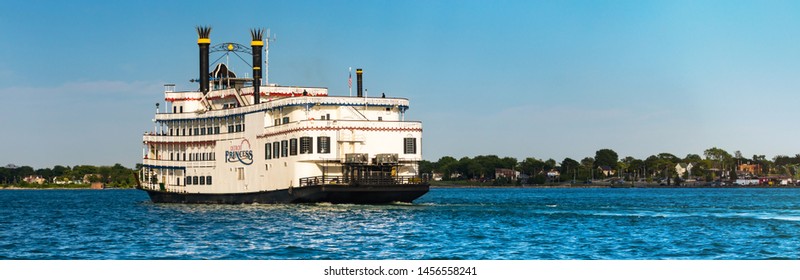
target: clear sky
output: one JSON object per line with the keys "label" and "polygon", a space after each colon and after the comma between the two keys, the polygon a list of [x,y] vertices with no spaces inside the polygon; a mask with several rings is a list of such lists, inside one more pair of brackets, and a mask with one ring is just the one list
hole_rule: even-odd
{"label": "clear sky", "polygon": [[365,86],[371,95],[404,96],[412,102],[407,118],[424,121],[423,158],[434,161],[445,155],[459,157],[485,154],[563,160],[566,156],[579,160],[607,147],[621,155],[642,158],[667,151],[681,157],[715,146],[732,153],[738,149],[748,158],[755,154],[772,156],[800,154],[800,1],[406,1],[6,1],[0,11],[0,105],[0,164],[29,165],[38,168],[79,164],[110,165],[118,162],[130,167],[141,161],[142,133],[151,128],[155,102],[163,103],[163,83],[175,83],[180,91],[198,87],[188,81],[197,75],[196,25],[211,25],[211,44],[232,41],[248,45],[250,27],[270,28],[278,37],[270,49],[270,83],[329,87],[330,95],[348,95],[347,67],[365,68]]}

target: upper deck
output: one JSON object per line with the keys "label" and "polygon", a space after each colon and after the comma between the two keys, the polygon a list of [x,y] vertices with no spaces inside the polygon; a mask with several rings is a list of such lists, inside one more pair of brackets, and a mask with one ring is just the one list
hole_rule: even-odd
{"label": "upper deck", "polygon": [[[364,97],[328,96],[326,88],[290,87],[268,87],[271,89],[266,93],[262,92],[262,103],[240,106],[224,106],[218,109],[204,110],[201,102],[203,93],[190,91],[185,92],[165,91],[165,101],[172,102],[174,107],[183,105],[184,111],[173,108],[172,112],[165,112],[156,114],[155,121],[190,120],[240,115],[262,111],[282,109],[286,107],[301,106],[308,108],[319,106],[387,107],[397,108],[401,113],[409,108],[409,101],[405,98]],[[224,104],[226,100],[231,102],[235,101],[236,89],[214,90],[206,96],[206,100],[219,100],[218,104]],[[250,99],[245,101],[252,103],[253,87],[240,88],[240,95]]]}

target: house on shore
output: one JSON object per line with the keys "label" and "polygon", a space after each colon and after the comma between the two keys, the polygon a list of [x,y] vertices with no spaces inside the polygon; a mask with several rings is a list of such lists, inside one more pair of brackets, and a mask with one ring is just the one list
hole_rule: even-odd
{"label": "house on shore", "polygon": [[609,166],[598,166],[598,171],[605,176],[612,176],[616,174],[616,172],[614,169]]}
{"label": "house on shore", "polygon": [[684,174],[688,173],[688,176],[691,177],[691,169],[698,164],[692,163],[677,163],[675,167],[676,174],[680,177],[684,177]]}
{"label": "house on shore", "polygon": [[495,179],[503,177],[508,178],[512,180],[516,180],[519,177],[520,173],[519,171],[511,170],[513,169],[496,168],[495,173]]}
{"label": "house on shore", "polygon": [[32,175],[24,178],[23,179],[24,182],[31,184],[43,184],[47,181],[45,179],[40,176],[36,175]]}

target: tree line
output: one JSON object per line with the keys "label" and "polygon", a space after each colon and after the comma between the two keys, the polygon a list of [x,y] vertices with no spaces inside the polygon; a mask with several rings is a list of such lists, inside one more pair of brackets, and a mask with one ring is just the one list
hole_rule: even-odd
{"label": "tree line", "polygon": [[24,178],[31,176],[37,176],[42,178],[49,184],[54,184],[58,182],[70,183],[77,182],[83,182],[85,177],[90,182],[100,182],[109,187],[130,188],[135,186],[135,170],[127,168],[118,163],[112,166],[77,165],[72,167],[68,166],[56,165],[52,168],[47,168],[35,169],[29,166],[23,166],[19,167],[11,165],[0,167],[0,184],[9,185],[26,185]]}
{"label": "tree line", "polygon": [[[640,160],[630,156],[621,158],[611,149],[599,149],[593,157],[588,157],[578,160],[567,157],[559,162],[552,158],[547,160],[528,157],[521,161],[511,157],[499,157],[495,155],[481,155],[473,158],[467,157],[456,159],[450,156],[445,156],[434,162],[423,160],[420,164],[420,174],[440,174],[443,180],[505,180],[505,178],[496,178],[495,170],[499,168],[517,171],[525,179],[517,183],[540,184],[549,182],[584,181],[597,179],[618,178],[622,180],[649,181],[664,181],[679,182],[690,179],[710,182],[717,180],[735,180],[744,176],[750,178],[769,176],[778,176],[797,177],[800,169],[800,153],[792,157],[783,155],[775,156],[771,161],[763,155],[754,155],[750,158],[745,158],[739,150],[732,154],[720,148],[712,147],[704,151],[702,155],[690,154],[680,157],[670,153],[659,153]],[[676,169],[677,164],[692,165],[691,171],[678,176]],[[749,166],[746,172],[738,169],[744,164]],[[559,176],[549,176],[556,173]]]}

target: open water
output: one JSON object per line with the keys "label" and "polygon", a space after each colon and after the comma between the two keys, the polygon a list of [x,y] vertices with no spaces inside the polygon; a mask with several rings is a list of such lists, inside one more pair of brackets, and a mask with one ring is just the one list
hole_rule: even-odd
{"label": "open water", "polygon": [[0,190],[0,259],[470,259],[517,259],[532,260],[597,259],[800,259],[800,189],[538,189],[505,188],[501,189],[434,189],[412,204],[377,205],[168,205],[151,203],[144,192],[135,190]]}

